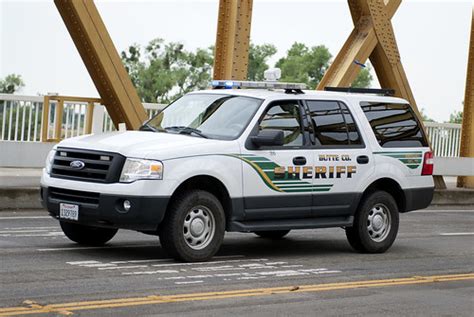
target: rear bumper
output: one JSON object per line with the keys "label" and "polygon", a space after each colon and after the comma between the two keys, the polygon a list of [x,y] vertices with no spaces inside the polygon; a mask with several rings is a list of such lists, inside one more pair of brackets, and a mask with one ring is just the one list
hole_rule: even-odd
{"label": "rear bumper", "polygon": [[422,188],[417,188],[405,189],[403,190],[405,197],[406,204],[405,209],[401,212],[406,212],[420,209],[424,209],[430,205],[433,198],[434,192],[434,187],[424,187]]}
{"label": "rear bumper", "polygon": [[[152,231],[156,230],[163,219],[169,201],[169,197],[158,197],[134,196],[103,194],[95,192],[78,191],[51,187],[41,187],[41,202],[44,208],[46,208],[51,216],[59,220],[59,204],[63,202],[66,203],[79,205],[79,221],[70,221],[86,225],[112,228],[120,228],[141,231]],[[123,208],[123,201],[128,199],[131,203],[131,209],[126,212]]]}

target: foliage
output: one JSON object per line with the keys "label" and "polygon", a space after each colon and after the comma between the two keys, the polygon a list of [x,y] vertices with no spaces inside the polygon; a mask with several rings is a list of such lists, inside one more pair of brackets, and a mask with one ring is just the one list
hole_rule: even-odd
{"label": "foliage", "polygon": [[421,108],[419,111],[422,118],[423,122],[435,122],[435,120],[431,118],[427,115],[426,116],[425,109],[426,108]]}
{"label": "foliage", "polygon": [[463,111],[454,111],[454,112],[450,114],[449,124],[450,123],[454,123],[461,124],[462,122],[463,115]]}
{"label": "foliage", "polygon": [[267,63],[268,59],[272,57],[277,51],[276,47],[271,44],[256,45],[251,43],[249,47],[248,77],[248,80],[253,81],[260,81],[264,80],[264,72],[270,67]]}
{"label": "foliage", "polygon": [[370,72],[372,66],[368,65],[364,68],[361,68],[357,76],[353,82],[351,86],[351,87],[356,88],[366,88],[370,87],[373,77]]}
{"label": "foliage", "polygon": [[315,46],[310,48],[302,43],[295,42],[287,52],[286,56],[282,58],[276,63],[276,67],[280,68],[282,72],[282,76],[281,81],[286,82],[299,82],[308,84],[308,88],[315,88],[322,78],[325,72],[329,66],[329,62],[332,56],[327,48],[323,45]]}
{"label": "foliage", "polygon": [[[211,76],[213,64],[213,46],[206,49],[199,48],[194,51],[185,50],[183,44],[172,42],[167,43],[162,39],[158,38],[149,42],[147,46],[143,48],[136,44],[132,45],[125,51],[121,53],[122,60],[143,102],[152,102],[167,103],[190,91],[206,88],[211,80]],[[282,72],[281,81],[292,82],[302,82],[307,84],[309,89],[315,88],[320,81],[329,66],[332,55],[324,45],[309,47],[302,43],[295,42],[284,57],[279,60],[275,66],[281,68]],[[264,79],[264,71],[269,68],[268,60],[277,53],[276,47],[271,44],[258,45],[251,43],[249,47],[248,80],[260,81]],[[354,87],[368,87],[373,79],[369,67],[362,69],[352,85]]]}
{"label": "foliage", "polygon": [[194,52],[186,51],[181,43],[165,43],[163,39],[158,38],[151,41],[143,50],[139,45],[135,44],[128,48],[128,52],[123,51],[121,55],[126,68],[143,102],[152,102],[167,103],[188,92],[197,89],[202,89],[206,87],[211,79],[212,61],[212,53],[210,49],[198,49]]}
{"label": "foliage", "polygon": [[[323,45],[308,47],[302,43],[295,42],[288,51],[286,56],[282,58],[276,63],[276,67],[282,68],[282,81],[293,82],[299,82],[306,83],[309,89],[313,89],[318,85],[327,69],[329,68],[332,56],[327,47]],[[369,87],[373,79],[372,75],[370,73],[370,66],[366,68],[362,68],[353,83],[351,87],[364,88]]]}
{"label": "foliage", "polygon": [[20,75],[12,74],[8,74],[4,79],[0,79],[0,93],[5,93],[12,94],[19,91],[23,86],[24,88],[24,83]]}

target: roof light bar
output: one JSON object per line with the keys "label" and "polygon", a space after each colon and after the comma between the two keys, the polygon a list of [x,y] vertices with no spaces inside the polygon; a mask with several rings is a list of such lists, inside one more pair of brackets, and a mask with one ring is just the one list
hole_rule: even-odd
{"label": "roof light bar", "polygon": [[273,89],[296,90],[302,90],[307,89],[306,85],[302,83],[294,83],[276,82],[254,81],[243,81],[221,80],[215,80],[211,82],[212,89]]}
{"label": "roof light bar", "polygon": [[387,96],[394,96],[395,92],[395,90],[391,89],[383,89],[363,88],[342,87],[325,87],[324,90],[326,91],[339,92],[354,93],[371,94],[375,94]]}

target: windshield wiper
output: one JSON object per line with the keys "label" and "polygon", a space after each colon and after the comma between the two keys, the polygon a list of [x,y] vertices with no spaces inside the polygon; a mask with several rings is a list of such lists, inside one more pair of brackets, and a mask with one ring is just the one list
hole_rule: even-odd
{"label": "windshield wiper", "polygon": [[165,130],[175,130],[180,134],[193,134],[193,133],[203,138],[209,138],[209,137],[201,132],[201,130],[190,127],[184,126],[173,126],[169,127],[166,127]]}
{"label": "windshield wiper", "polygon": [[142,125],[139,130],[142,131],[146,131],[159,132],[159,130],[153,126],[147,123],[146,123]]}

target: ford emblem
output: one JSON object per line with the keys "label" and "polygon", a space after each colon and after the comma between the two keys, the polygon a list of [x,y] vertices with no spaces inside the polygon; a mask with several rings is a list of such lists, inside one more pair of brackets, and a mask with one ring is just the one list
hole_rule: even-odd
{"label": "ford emblem", "polygon": [[77,160],[70,162],[70,167],[74,169],[79,169],[79,170],[84,168],[85,167],[85,163],[82,161]]}

